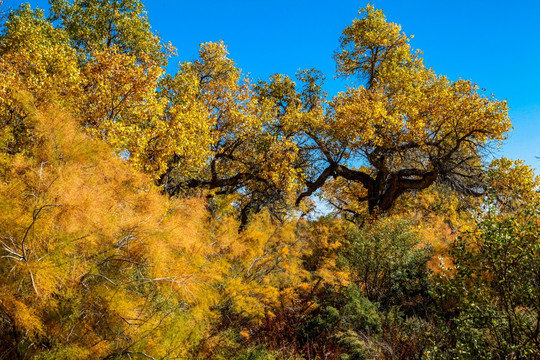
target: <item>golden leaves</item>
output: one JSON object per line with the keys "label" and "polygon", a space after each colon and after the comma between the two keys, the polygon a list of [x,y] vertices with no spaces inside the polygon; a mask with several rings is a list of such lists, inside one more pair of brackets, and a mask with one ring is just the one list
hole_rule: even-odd
{"label": "golden leaves", "polygon": [[381,70],[388,66],[393,66],[412,60],[409,45],[409,38],[402,32],[399,25],[387,22],[383,12],[379,9],[375,9],[371,4],[359,11],[360,19],[355,19],[352,24],[345,29],[340,40],[340,51],[336,53],[334,57],[336,61],[338,74],[344,76],[357,75],[367,81],[369,88],[378,81]]}
{"label": "golden leaves", "polygon": [[[397,197],[459,176],[471,192],[481,185],[481,149],[503,140],[510,127],[506,102],[486,97],[472,81],[451,81],[427,68],[398,25],[387,22],[382,12],[369,5],[344,33],[341,52],[336,55],[339,71],[345,75],[360,74],[366,81],[365,85],[349,89],[326,103],[321,74],[313,70],[298,73],[299,87],[290,77],[278,74],[254,86],[230,58],[224,42],[202,43],[198,59],[183,63],[177,75],[165,77],[159,39],[150,32],[139,1],[126,1],[127,9],[114,8],[115,2],[52,0],[64,28],[58,28],[25,6],[10,17],[0,40],[0,298],[2,327],[15,329],[6,336],[40,340],[69,357],[108,357],[150,353],[156,357],[187,357],[196,342],[219,345],[219,340],[204,339],[209,329],[240,325],[245,342],[263,320],[280,322],[288,311],[303,316],[319,306],[313,299],[321,292],[346,286],[355,275],[339,264],[349,226],[344,220],[378,222],[394,232],[392,222],[408,216],[417,220],[418,234],[427,240],[435,232],[444,240],[468,224],[460,199],[438,188]],[[501,210],[509,211],[538,200],[538,181],[529,167],[501,158],[490,165],[485,181],[496,191]],[[311,196],[317,189],[345,216],[311,221],[298,218],[300,209],[291,207],[303,188],[310,187],[302,195]],[[186,188],[207,198],[180,199],[162,194],[163,190],[179,196]],[[393,216],[384,220],[377,208],[382,202]],[[28,346],[27,351],[41,351],[48,347]],[[435,248],[442,255],[445,242]],[[67,113],[66,109],[75,113],[75,121]]]}
{"label": "golden leaves", "polygon": [[[157,303],[149,302],[157,286],[173,296],[160,304],[174,307],[183,302],[194,302],[199,290],[208,278],[203,270],[207,251],[200,248],[205,215],[202,209],[198,218],[194,210],[204,205],[192,199],[191,204],[166,200],[145,176],[137,173],[124,162],[112,155],[110,147],[85,136],[68,116],[53,111],[36,114],[35,136],[41,140],[25,155],[16,155],[21,160],[10,162],[3,173],[0,188],[1,201],[0,205],[2,242],[0,264],[2,300],[14,297],[12,305],[4,304],[18,331],[50,336],[59,341],[71,333],[70,345],[88,348],[86,341],[97,341],[108,326],[128,334],[127,343],[154,329],[167,319],[179,316],[155,313]],[[101,355],[105,356],[115,338],[112,333],[105,336]],[[74,308],[70,308],[70,295],[90,292],[85,300],[75,300]],[[59,318],[49,322],[51,302],[59,304],[55,311]]]}
{"label": "golden leaves", "polygon": [[83,125],[96,128],[96,132],[103,130],[107,133],[116,132],[122,133],[122,131],[114,128],[145,122],[151,122],[154,117],[158,117],[163,111],[164,104],[158,100],[156,92],[157,82],[163,71],[160,67],[153,65],[149,60],[141,62],[133,56],[121,53],[118,49],[113,48],[94,53],[92,58],[84,69],[86,80],[84,97],[79,111]]}

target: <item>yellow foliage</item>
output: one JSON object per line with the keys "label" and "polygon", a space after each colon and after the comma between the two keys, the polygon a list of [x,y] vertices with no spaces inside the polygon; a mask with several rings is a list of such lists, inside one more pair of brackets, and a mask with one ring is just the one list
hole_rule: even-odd
{"label": "yellow foliage", "polygon": [[[387,21],[382,12],[369,4],[343,33],[340,50],[335,56],[340,76],[358,75],[363,82],[326,102],[322,74],[312,69],[298,72],[299,85],[283,74],[255,84],[233,63],[223,42],[202,43],[196,60],[182,63],[176,76],[164,75],[168,49],[152,31],[140,0],[122,1],[121,11],[115,1],[51,0],[54,23],[26,5],[8,15],[0,39],[0,346],[21,357],[76,358],[80,359],[134,357],[161,358],[219,357],[220,348],[234,348],[240,342],[255,342],[256,331],[282,322],[290,315],[299,319],[323,308],[324,297],[337,294],[357,279],[353,264],[343,265],[350,234],[365,224],[368,237],[393,236],[411,248],[396,232],[406,218],[415,226],[408,236],[434,248],[434,261],[445,260],[447,244],[460,232],[472,229],[472,210],[514,212],[538,201],[539,178],[520,161],[497,159],[484,171],[480,149],[501,142],[511,127],[506,102],[485,96],[472,81],[451,81],[424,66],[420,51],[414,51],[399,25]],[[338,214],[308,220],[298,216],[315,205],[299,203],[321,189],[321,196],[338,210]],[[378,256],[368,244],[361,256]],[[465,200],[452,190],[480,196]],[[388,251],[381,238],[373,240]]]}
{"label": "yellow foliage", "polygon": [[[210,252],[204,225],[206,215],[203,202],[197,199],[183,201],[164,198],[146,176],[136,173],[121,159],[114,156],[109,146],[85,136],[67,115],[52,111],[34,113],[36,142],[26,155],[14,154],[2,175],[0,213],[2,256],[0,268],[2,274],[1,297],[18,299],[2,305],[20,334],[49,334],[56,342],[70,334],[81,349],[90,346],[92,341],[98,340],[91,353],[106,356],[118,339],[114,332],[104,335],[107,326],[126,335],[122,340],[126,345],[133,342],[145,346],[145,341],[137,341],[148,332],[168,324],[182,313],[173,309],[191,304],[207,309],[210,304],[204,302],[210,277],[206,272],[207,256]],[[170,295],[160,300],[154,299],[157,291]],[[171,307],[169,312],[155,312],[158,306]],[[54,302],[58,315],[51,314],[48,309]]]}
{"label": "yellow foliage", "polygon": [[44,327],[40,318],[36,313],[35,309],[26,305],[24,302],[19,301],[9,295],[4,297],[1,306],[7,310],[12,316],[13,325],[26,330],[31,338],[34,338],[44,334]]}

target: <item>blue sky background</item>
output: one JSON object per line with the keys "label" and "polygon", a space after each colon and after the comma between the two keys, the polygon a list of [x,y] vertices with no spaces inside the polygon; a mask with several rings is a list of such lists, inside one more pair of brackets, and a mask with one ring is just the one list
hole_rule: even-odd
{"label": "blue sky background", "polygon": [[[446,75],[451,79],[470,79],[499,99],[507,99],[511,108],[510,113],[515,128],[497,155],[523,159],[537,169],[540,165],[540,121],[540,0],[517,0],[512,2],[497,0],[442,1],[432,0],[372,0],[375,6],[383,9],[388,19],[401,25],[405,33],[415,35],[411,45],[423,51],[426,64],[440,74]],[[331,96],[344,89],[347,81],[334,79],[335,65],[332,56],[338,45],[338,40],[342,30],[357,16],[358,9],[366,5],[367,1],[277,0],[260,1],[256,0],[185,0],[181,1],[145,0],[153,30],[177,47],[178,57],[170,62],[169,72],[175,72],[179,61],[194,59],[197,55],[199,42],[223,40],[228,45],[230,54],[241,69],[255,78],[267,79],[272,73],[284,73],[293,76],[298,69],[313,67],[323,72],[327,78],[326,89]],[[30,5],[48,9],[48,0],[32,0]],[[6,5],[17,6],[19,1],[5,0]]]}

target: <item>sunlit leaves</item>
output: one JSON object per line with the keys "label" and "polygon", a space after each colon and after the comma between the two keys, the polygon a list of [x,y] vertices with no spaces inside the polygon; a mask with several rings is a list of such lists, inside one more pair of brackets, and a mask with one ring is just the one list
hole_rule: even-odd
{"label": "sunlit leaves", "polygon": [[[537,342],[534,283],[536,265],[538,180],[531,168],[518,161],[499,158],[486,167],[484,155],[503,141],[511,127],[506,103],[484,93],[471,80],[452,81],[427,68],[399,26],[387,21],[382,12],[369,4],[343,33],[336,58],[339,76],[354,76],[363,81],[327,101],[323,74],[314,69],[298,71],[295,79],[279,73],[255,82],[234,64],[223,41],[202,43],[197,58],[181,63],[176,74],[165,75],[164,67],[170,50],[151,29],[144,8],[139,0],[52,0],[51,19],[25,5],[9,14],[0,37],[0,357],[49,359],[70,358],[224,358],[269,355],[264,346],[289,354],[333,359],[372,354],[402,357],[453,351],[469,351],[462,337],[449,335],[458,326],[478,332],[477,309],[503,316],[527,330],[526,341]],[[317,219],[311,214],[317,194],[338,211]],[[434,267],[449,287],[434,289],[431,283]],[[481,307],[469,308],[470,298],[454,298],[466,290]],[[434,309],[432,289],[447,300]],[[514,302],[510,307],[517,317],[500,306],[506,300]],[[491,347],[493,330],[480,340]],[[447,245],[459,235],[461,240],[453,245],[450,259]],[[475,228],[474,217],[486,220]]]}
{"label": "sunlit leaves", "polygon": [[335,55],[338,74],[344,76],[357,75],[366,81],[368,89],[378,81],[381,72],[388,67],[398,66],[412,59],[410,54],[409,39],[402,31],[399,25],[387,22],[382,10],[374,8],[371,4],[359,11],[360,19],[355,19],[352,24],[345,29],[340,40],[340,49]]}
{"label": "sunlit leaves", "polygon": [[167,58],[173,47],[161,43],[161,39],[151,30],[149,21],[143,4],[138,0],[51,0],[51,19],[60,20],[78,52],[82,55],[82,60],[88,60],[95,51],[103,51],[114,47],[125,53],[136,57],[139,61],[143,61],[147,58],[162,65],[166,64]]}
{"label": "sunlit leaves", "polygon": [[[387,22],[382,12],[370,5],[360,11],[361,18],[345,29],[341,41],[341,50],[335,55],[339,72],[344,75],[356,75],[367,81],[339,94],[330,102],[323,126],[315,126],[307,133],[316,146],[310,142],[312,157],[325,159],[317,168],[299,200],[317,190],[331,177],[342,177],[349,182],[356,182],[366,190],[367,194],[357,199],[368,203],[369,212],[389,210],[402,194],[415,190],[424,190],[436,182],[444,182],[459,193],[478,195],[486,190],[479,178],[483,172],[482,157],[488,149],[501,143],[511,128],[506,101],[500,101],[485,95],[472,81],[460,80],[453,82],[425,67],[419,53],[412,50],[407,38],[396,24]],[[364,169],[352,169],[364,164]]]}
{"label": "sunlit leaves", "polygon": [[[50,101],[55,101],[65,106],[73,104],[74,98],[78,93],[80,81],[80,70],[77,66],[77,59],[76,54],[69,44],[69,39],[63,30],[54,28],[52,24],[45,20],[43,12],[39,10],[33,10],[28,6],[24,6],[11,13],[4,25],[2,35],[0,39],[0,112],[1,136],[0,145],[4,151],[12,153],[22,151],[31,140],[32,128],[32,123],[28,117],[28,108],[39,106]],[[29,97],[33,99],[32,105],[28,103]]]}
{"label": "sunlit leaves", "polygon": [[[110,147],[99,141],[91,140],[78,129],[75,122],[61,113],[53,112],[35,114],[35,135],[38,139],[25,155],[15,154],[2,174],[1,197],[1,247],[0,270],[2,274],[2,316],[1,325],[3,342],[15,341],[21,352],[29,354],[41,351],[32,349],[29,341],[36,335],[54,344],[56,350],[69,346],[78,346],[102,357],[136,346],[140,351],[151,351],[155,354],[177,351],[175,345],[156,348],[152,342],[156,334],[161,334],[161,341],[169,335],[165,329],[184,315],[180,309],[196,303],[212,278],[203,271],[210,245],[201,248],[203,236],[204,206],[195,200],[191,202],[169,201],[158,192],[149,179],[138,173],[112,154]],[[14,330],[4,337],[6,327]],[[208,309],[208,302],[200,307]]]}

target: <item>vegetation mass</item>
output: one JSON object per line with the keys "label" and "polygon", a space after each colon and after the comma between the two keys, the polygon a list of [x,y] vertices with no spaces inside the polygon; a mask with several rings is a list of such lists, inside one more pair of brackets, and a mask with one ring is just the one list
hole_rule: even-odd
{"label": "vegetation mass", "polygon": [[[368,359],[540,359],[540,247],[539,178],[523,161],[492,156],[511,129],[507,103],[488,95],[470,80],[451,80],[428,67],[399,25],[388,21],[381,10],[368,4],[342,33],[336,53],[337,75],[350,78],[352,85],[332,98],[324,91],[324,74],[314,69],[300,70],[294,78],[278,73],[265,80],[251,79],[236,66],[222,41],[201,44],[198,58],[181,63],[175,75],[164,71],[175,49],[153,32],[141,0],[51,0],[48,12],[25,5],[3,13],[0,35],[0,359],[231,359],[240,360],[303,359],[353,360]],[[331,209],[322,216],[316,210],[323,205]]]}

